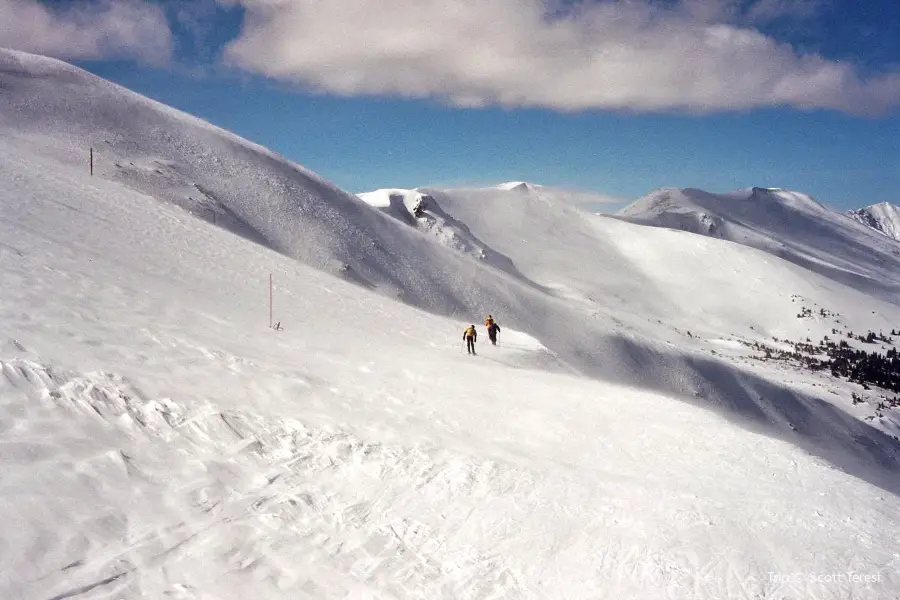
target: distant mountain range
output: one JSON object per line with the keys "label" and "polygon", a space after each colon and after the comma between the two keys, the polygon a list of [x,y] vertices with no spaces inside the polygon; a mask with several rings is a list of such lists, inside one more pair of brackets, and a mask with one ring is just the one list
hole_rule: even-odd
{"label": "distant mountain range", "polygon": [[[870,293],[880,291],[885,297],[896,298],[900,285],[900,248],[889,232],[898,232],[896,207],[879,205],[853,213],[852,220],[844,213],[828,208],[806,194],[782,189],[753,187],[723,194],[716,194],[697,189],[661,189],[650,194],[617,212],[614,216],[633,223],[678,229],[731,241],[760,249],[833,279]],[[870,217],[864,221],[860,214]]]}

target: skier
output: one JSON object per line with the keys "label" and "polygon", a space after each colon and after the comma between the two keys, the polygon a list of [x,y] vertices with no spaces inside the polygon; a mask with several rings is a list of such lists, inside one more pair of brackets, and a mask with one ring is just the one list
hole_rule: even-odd
{"label": "skier", "polygon": [[488,331],[488,335],[492,345],[496,345],[497,339],[497,334],[500,330],[500,329],[493,317],[489,314],[485,322],[485,325]]}
{"label": "skier", "polygon": [[488,329],[488,333],[490,341],[491,341],[492,345],[497,345],[497,334],[499,333],[500,329],[499,325],[494,321]]}
{"label": "skier", "polygon": [[468,353],[473,355],[476,354],[475,349],[475,342],[477,338],[477,332],[473,323],[465,330],[463,335],[463,339],[467,344],[467,349]]}

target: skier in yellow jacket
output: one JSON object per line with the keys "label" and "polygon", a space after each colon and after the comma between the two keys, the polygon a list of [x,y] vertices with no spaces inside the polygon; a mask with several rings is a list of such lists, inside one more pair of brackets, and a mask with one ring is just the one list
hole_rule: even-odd
{"label": "skier in yellow jacket", "polygon": [[476,354],[475,349],[475,342],[477,338],[477,332],[473,323],[465,330],[463,335],[463,339],[467,344],[467,349],[469,354]]}

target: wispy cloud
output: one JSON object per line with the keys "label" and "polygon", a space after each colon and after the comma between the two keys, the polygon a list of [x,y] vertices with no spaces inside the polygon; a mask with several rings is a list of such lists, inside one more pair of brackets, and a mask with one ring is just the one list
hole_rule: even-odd
{"label": "wispy cloud", "polygon": [[551,187],[540,187],[539,191],[553,198],[563,200],[586,209],[596,209],[602,206],[603,207],[613,206],[617,207],[626,205],[635,199],[607,194],[602,192],[588,191]]}
{"label": "wispy cloud", "polygon": [[756,0],[746,10],[746,14],[752,22],[765,22],[785,17],[794,18],[808,18],[818,15],[825,7],[823,0]]}
{"label": "wispy cloud", "polygon": [[33,0],[0,0],[0,46],[69,59],[127,58],[154,63],[166,63],[172,56],[172,34],[161,6],[142,0],[109,0],[75,1],[62,4],[50,5]]}
{"label": "wispy cloud", "polygon": [[821,4],[810,0],[673,0],[668,2],[629,0],[552,0],[422,0],[400,3],[369,0],[219,0],[224,4],[241,3],[247,10],[242,34],[226,48],[226,61],[249,71],[339,95],[390,95],[414,98],[438,98],[458,106],[545,107],[558,110],[612,109],[708,111],[773,106],[834,109],[855,113],[877,113],[900,104],[900,72],[865,78],[849,64],[803,53],[759,31],[759,23],[779,18],[812,16]]}

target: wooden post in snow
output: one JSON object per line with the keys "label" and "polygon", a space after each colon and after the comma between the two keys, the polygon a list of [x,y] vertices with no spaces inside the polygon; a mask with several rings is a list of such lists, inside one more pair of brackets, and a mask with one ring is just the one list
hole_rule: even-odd
{"label": "wooden post in snow", "polygon": [[90,175],[93,176],[93,149],[91,146],[90,151]]}

